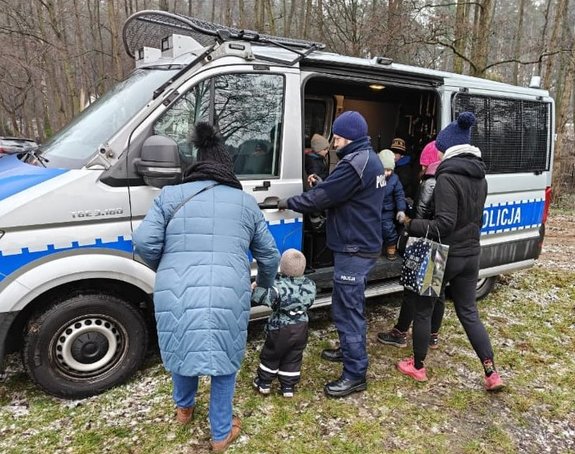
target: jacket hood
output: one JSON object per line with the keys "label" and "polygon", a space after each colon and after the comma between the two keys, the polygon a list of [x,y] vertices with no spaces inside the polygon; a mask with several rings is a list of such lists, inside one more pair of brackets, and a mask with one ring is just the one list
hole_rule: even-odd
{"label": "jacket hood", "polygon": [[441,162],[435,174],[437,178],[442,174],[456,174],[465,176],[476,179],[481,179],[485,178],[486,172],[486,167],[482,158],[470,153],[462,153]]}

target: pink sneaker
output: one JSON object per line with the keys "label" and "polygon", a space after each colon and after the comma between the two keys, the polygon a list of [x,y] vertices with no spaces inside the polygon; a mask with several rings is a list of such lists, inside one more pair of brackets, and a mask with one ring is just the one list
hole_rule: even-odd
{"label": "pink sneaker", "polygon": [[409,357],[411,358],[406,358],[398,362],[396,366],[399,371],[403,374],[409,376],[415,380],[421,382],[427,381],[428,380],[425,367],[420,369],[416,369],[414,365],[414,357]]}
{"label": "pink sneaker", "polygon": [[495,391],[499,391],[505,387],[499,375],[495,370],[490,376],[485,376],[484,379],[484,383],[486,391],[495,392]]}

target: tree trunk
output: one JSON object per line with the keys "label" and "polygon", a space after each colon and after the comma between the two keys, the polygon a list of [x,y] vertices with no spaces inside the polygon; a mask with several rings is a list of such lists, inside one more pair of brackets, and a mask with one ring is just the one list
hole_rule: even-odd
{"label": "tree trunk", "polygon": [[[551,37],[548,43],[547,49],[552,52],[560,49],[561,45],[562,28],[564,20],[567,16],[567,12],[568,0],[558,0],[556,14],[553,21],[553,25]],[[557,60],[548,56],[546,58],[546,62],[543,69],[542,76],[543,86],[548,88],[552,86],[554,62]]]}
{"label": "tree trunk", "polygon": [[457,0],[454,31],[454,43],[455,53],[453,61],[453,72],[463,74],[464,72],[464,60],[461,56],[466,55],[467,45],[467,41],[470,7],[466,0]]}
{"label": "tree trunk", "polygon": [[474,50],[472,58],[472,62],[471,75],[480,77],[484,76],[486,65],[487,67],[488,54],[490,42],[490,38],[492,34],[492,29],[491,29],[495,0],[480,0],[476,10],[477,19],[476,26],[474,33]]}
{"label": "tree trunk", "polygon": [[517,29],[515,34],[514,47],[514,59],[517,60],[513,65],[512,82],[513,84],[518,85],[519,83],[519,70],[520,66],[519,63],[522,54],[521,49],[521,41],[524,30],[523,29],[523,21],[525,6],[525,0],[520,0],[519,4]]}

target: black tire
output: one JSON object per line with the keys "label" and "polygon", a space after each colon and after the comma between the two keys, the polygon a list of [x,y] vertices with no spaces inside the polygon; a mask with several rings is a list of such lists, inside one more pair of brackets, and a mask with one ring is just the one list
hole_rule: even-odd
{"label": "black tire", "polygon": [[497,276],[493,276],[485,278],[478,280],[476,294],[476,300],[480,300],[485,298],[492,291],[495,286],[497,280]]}
{"label": "black tire", "polygon": [[24,367],[33,381],[46,392],[57,397],[75,399],[95,395],[126,381],[141,367],[147,349],[148,337],[148,330],[142,314],[130,304],[114,296],[93,293],[74,295],[56,304],[33,320],[28,323],[22,353]]}

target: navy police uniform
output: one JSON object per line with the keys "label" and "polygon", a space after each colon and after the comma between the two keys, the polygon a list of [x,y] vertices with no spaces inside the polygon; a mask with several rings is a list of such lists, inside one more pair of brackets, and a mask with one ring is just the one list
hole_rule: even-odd
{"label": "navy police uniform", "polygon": [[342,378],[353,379],[365,379],[368,363],[366,347],[365,292],[367,276],[380,254],[382,245],[381,230],[381,212],[385,187],[383,166],[378,156],[373,150],[365,127],[365,134],[336,151],[340,161],[326,179],[303,194],[287,198],[287,207],[297,212],[310,213],[327,210],[326,234],[328,247],[334,252],[334,275],[332,303],[332,314],[339,336],[343,357],[344,368]]}

